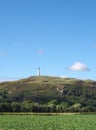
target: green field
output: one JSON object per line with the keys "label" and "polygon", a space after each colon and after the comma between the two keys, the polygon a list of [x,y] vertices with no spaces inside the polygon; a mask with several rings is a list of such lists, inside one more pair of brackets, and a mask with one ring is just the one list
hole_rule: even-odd
{"label": "green field", "polygon": [[0,130],[96,130],[96,115],[48,115],[50,116],[42,115],[0,115]]}

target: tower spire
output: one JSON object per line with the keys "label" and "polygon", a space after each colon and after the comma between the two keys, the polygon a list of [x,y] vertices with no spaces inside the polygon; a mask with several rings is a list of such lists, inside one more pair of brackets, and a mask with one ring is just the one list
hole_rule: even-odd
{"label": "tower spire", "polygon": [[40,76],[40,67],[38,67],[37,74],[37,76]]}

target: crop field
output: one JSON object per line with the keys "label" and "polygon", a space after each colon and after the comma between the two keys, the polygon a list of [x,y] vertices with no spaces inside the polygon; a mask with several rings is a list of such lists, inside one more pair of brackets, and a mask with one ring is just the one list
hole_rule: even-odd
{"label": "crop field", "polygon": [[47,115],[49,116],[45,115],[0,115],[0,130],[96,130],[96,115]]}

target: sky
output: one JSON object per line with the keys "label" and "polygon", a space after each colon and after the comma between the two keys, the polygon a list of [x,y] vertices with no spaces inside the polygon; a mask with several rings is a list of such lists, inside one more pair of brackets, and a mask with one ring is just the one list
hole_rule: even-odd
{"label": "sky", "polygon": [[15,80],[25,78],[32,76],[36,76],[38,67],[40,67],[41,75],[54,76],[74,78],[83,79],[89,79],[96,80],[96,67],[95,63],[96,63],[95,59],[96,53],[96,0],[2,0],[0,3],[0,81]]}

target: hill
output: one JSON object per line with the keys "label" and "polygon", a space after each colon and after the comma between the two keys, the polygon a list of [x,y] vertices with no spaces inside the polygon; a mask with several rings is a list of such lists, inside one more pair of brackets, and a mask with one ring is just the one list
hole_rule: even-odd
{"label": "hill", "polygon": [[[20,107],[19,111],[23,111],[21,109],[22,106],[26,104],[27,109],[29,110],[29,105],[31,104],[31,106],[30,107],[35,106],[34,105],[41,108],[41,106],[46,107],[44,106],[50,107],[48,106],[52,107],[52,111],[53,109],[53,105],[57,110],[57,106],[60,111],[95,111],[96,103],[95,104],[96,96],[96,82],[91,80],[80,80],[72,78],[62,78],[58,77],[42,76],[34,76],[27,78],[12,82],[4,82],[0,83],[0,102],[1,108],[0,112],[2,109],[2,104],[6,106],[6,104],[12,107],[12,105],[16,107],[18,106]],[[7,110],[4,106],[3,112],[4,110],[9,111],[9,107]],[[36,109],[37,108],[33,109],[36,110]],[[61,110],[60,108],[61,106]]]}

